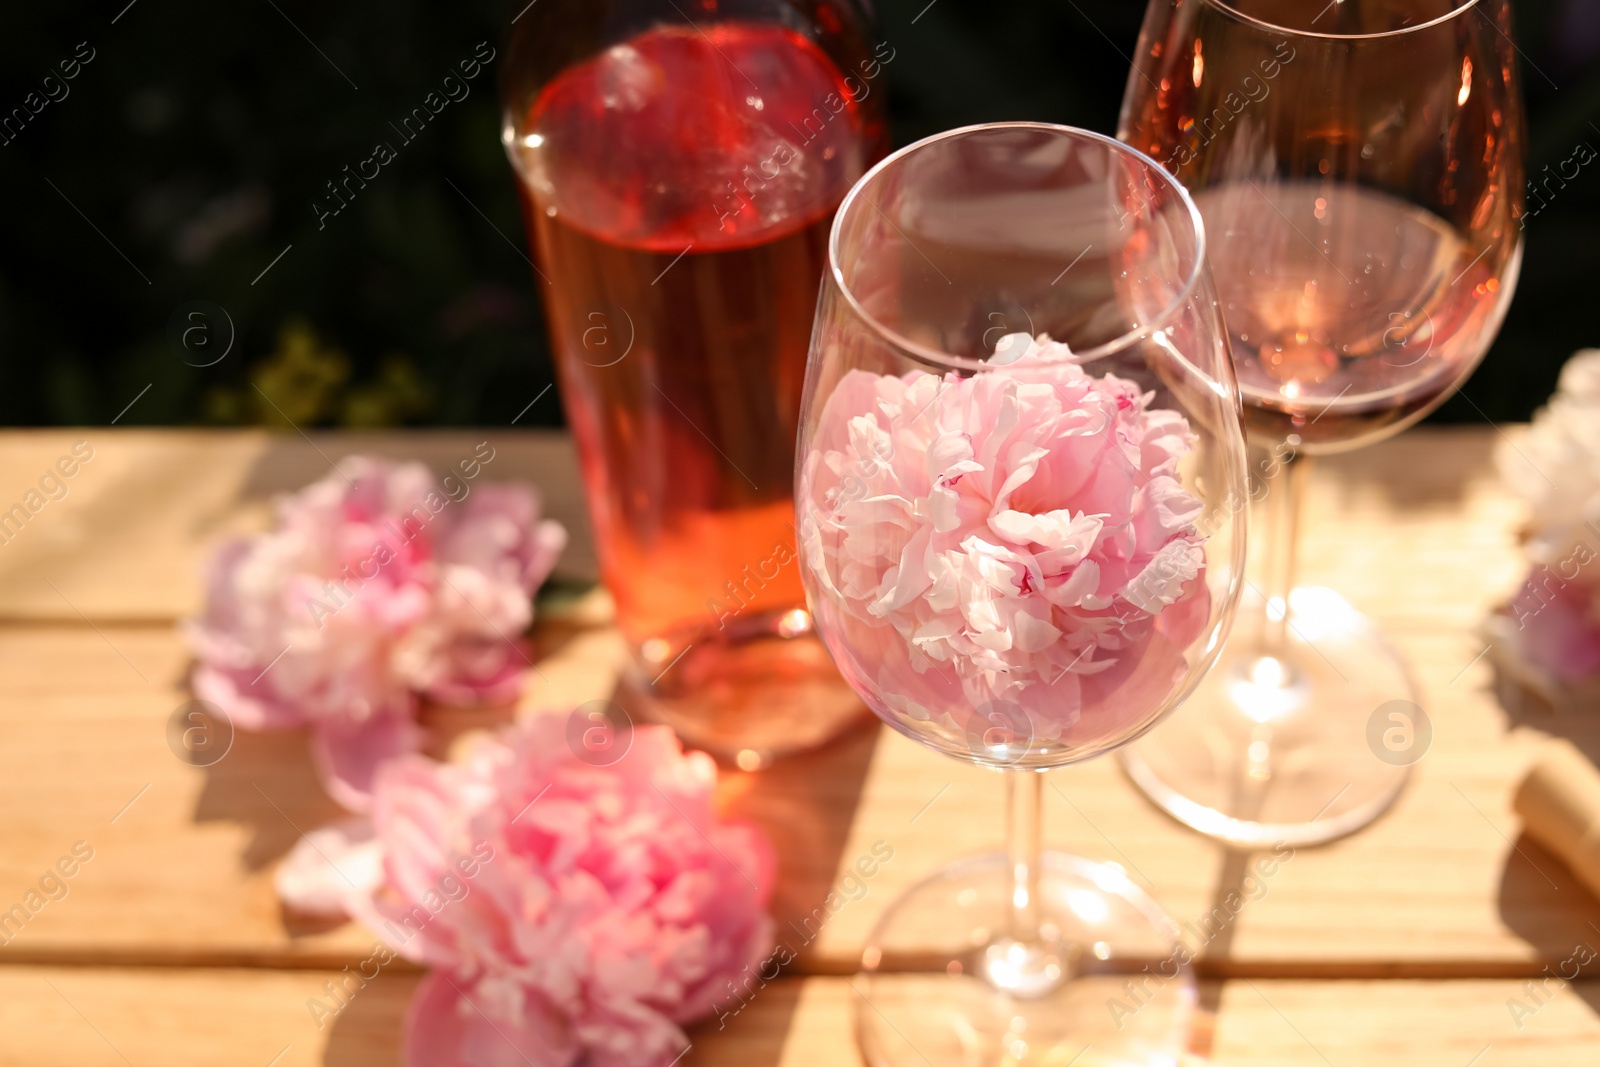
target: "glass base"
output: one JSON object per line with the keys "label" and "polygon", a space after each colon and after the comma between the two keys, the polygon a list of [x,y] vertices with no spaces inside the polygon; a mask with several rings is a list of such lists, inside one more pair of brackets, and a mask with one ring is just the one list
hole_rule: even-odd
{"label": "glass base", "polygon": [[869,715],[865,705],[839,674],[804,608],[755,614],[726,629],[712,627],[667,639],[651,639],[635,650],[634,669],[623,678],[623,699],[647,717],[670,726],[688,746],[702,749],[746,772],[756,770],[782,756],[820,746]]}
{"label": "glass base", "polygon": [[853,980],[858,1041],[870,1067],[994,1067],[1032,1064],[1083,1067],[1138,1064],[1153,1067],[1176,1064],[1184,1050],[1195,1000],[1194,979],[1175,924],[1118,866],[1047,851],[1040,858],[1038,902],[1041,943],[1024,947],[1008,937],[1012,870],[1005,856],[997,853],[959,861],[912,888],[891,906],[869,938],[861,974]]}
{"label": "glass base", "polygon": [[1209,836],[1241,846],[1313,845],[1344,836],[1372,822],[1396,801],[1414,763],[1426,750],[1431,733],[1405,665],[1375,627],[1333,590],[1309,587],[1291,593],[1287,646],[1276,656],[1263,656],[1259,640],[1234,638],[1195,693],[1167,722],[1117,753],[1128,776],[1150,799],[1178,820]]}

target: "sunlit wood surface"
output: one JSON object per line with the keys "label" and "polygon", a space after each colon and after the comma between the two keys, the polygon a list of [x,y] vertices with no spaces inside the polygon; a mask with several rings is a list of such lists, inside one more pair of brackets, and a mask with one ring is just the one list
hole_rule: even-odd
{"label": "sunlit wood surface", "polygon": [[[323,476],[331,458],[358,451],[421,459],[443,469],[487,439],[497,451],[485,478],[533,480],[576,537],[534,636],[544,655],[517,715],[610,695],[622,652],[603,593],[581,591],[594,571],[569,444],[557,435],[515,431],[372,436],[90,430],[0,433],[0,511],[17,501],[80,439],[95,455],[0,551],[0,908],[8,907],[81,840],[95,855],[0,953],[0,1064],[219,1063],[281,1063],[395,1063],[400,1019],[417,973],[397,962],[336,1021],[318,1031],[303,1003],[332,971],[366,956],[373,935],[352,925],[308,929],[286,920],[271,890],[272,868],[303,832],[338,816],[311,773],[303,736],[242,734],[218,765],[192,769],[167,750],[166,718],[187,699],[189,660],[175,623],[200,604],[200,560],[218,538],[269,522],[271,495]],[[1497,680],[1477,631],[1486,612],[1518,585],[1518,507],[1492,469],[1496,430],[1417,430],[1375,448],[1319,463],[1312,485],[1301,564],[1305,581],[1334,586],[1382,626],[1413,665],[1436,736],[1397,807],[1367,831],[1325,848],[1298,850],[1200,961],[1215,1029],[1196,1046],[1231,1064],[1465,1064],[1491,1043],[1482,1066],[1588,1061],[1600,1047],[1594,990],[1550,982],[1548,1002],[1518,1028],[1506,1001],[1582,942],[1600,947],[1600,907],[1555,859],[1523,836],[1510,807],[1511,790],[1543,736],[1560,733],[1600,756],[1600,716],[1550,713]],[[809,916],[856,858],[883,841],[895,851],[861,896],[834,914],[796,962],[723,1030],[699,1027],[687,1064],[853,1063],[851,976],[864,936],[889,900],[946,861],[999,843],[1002,793],[998,776],[947,760],[869,723],[826,748],[755,775],[727,772],[721,789],[727,809],[765,824],[784,845],[775,914],[782,923]],[[1052,846],[1121,863],[1175,918],[1199,920],[1238,884],[1250,856],[1233,855],[1171,822],[1134,792],[1110,760],[1051,774],[1045,828]],[[444,737],[512,715],[429,709],[430,724]]]}

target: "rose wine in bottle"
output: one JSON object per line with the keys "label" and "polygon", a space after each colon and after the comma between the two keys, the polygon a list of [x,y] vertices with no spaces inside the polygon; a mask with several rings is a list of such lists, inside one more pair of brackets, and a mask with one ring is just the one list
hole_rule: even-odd
{"label": "rose wine in bottle", "polygon": [[849,187],[886,149],[876,82],[861,70],[848,79],[821,48],[791,28],[774,23],[726,22],[652,28],[560,72],[538,94],[509,147],[518,168],[567,418],[578,448],[604,580],[616,600],[619,625],[634,652],[635,674],[661,715],[695,743],[750,759],[824,740],[856,706],[812,632],[798,573],[792,498],[794,441],[811,327],[833,213]]}

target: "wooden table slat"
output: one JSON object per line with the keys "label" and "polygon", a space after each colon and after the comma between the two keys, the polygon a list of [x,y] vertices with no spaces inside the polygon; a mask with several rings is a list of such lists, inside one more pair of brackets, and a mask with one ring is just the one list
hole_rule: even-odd
{"label": "wooden table slat", "polygon": [[[315,783],[302,734],[242,735],[217,766],[193,769],[167,750],[166,720],[187,698],[189,660],[174,623],[199,606],[199,563],[218,538],[264,525],[272,495],[323,476],[328,456],[360,451],[423,459],[441,471],[487,436],[498,450],[488,478],[531,478],[576,536],[562,574],[579,579],[594,573],[569,442],[557,435],[516,431],[291,438],[260,433],[99,430],[0,433],[0,501],[19,498],[76,439],[91,440],[96,457],[0,550],[0,907],[21,901],[78,841],[94,855],[23,927],[0,935],[0,1063],[122,1063],[83,1020],[88,1017],[137,1062],[265,1062],[291,1044],[281,1063],[391,1063],[415,970],[397,963],[327,1031],[309,1027],[304,1000],[333,970],[366,956],[373,937],[353,924],[308,928],[283,915],[270,884],[274,864],[306,830],[340,816]],[[1326,848],[1298,850],[1205,948],[1218,1062],[1252,1064],[1396,1062],[1461,1067],[1492,1043],[1492,1066],[1570,1061],[1598,1042],[1595,986],[1562,987],[1518,1030],[1507,1002],[1581,943],[1600,945],[1600,907],[1557,861],[1521,834],[1508,797],[1536,748],[1549,733],[1567,736],[1600,759],[1600,719],[1550,714],[1498,681],[1476,633],[1484,615],[1520,581],[1519,506],[1492,469],[1494,432],[1427,429],[1318,465],[1308,502],[1302,580],[1334,586],[1385,628],[1414,668],[1434,730],[1433,744],[1396,808],[1368,830]],[[1002,788],[999,776],[948,760],[870,723],[828,747],[754,775],[729,771],[719,787],[726,811],[760,822],[784,845],[774,915],[807,943],[790,979],[773,986],[722,1035],[699,1028],[691,1063],[854,1063],[849,982],[870,926],[897,894],[947,861],[999,844]],[[1134,793],[1110,759],[1051,774],[1045,829],[1051,846],[1124,864],[1178,920],[1203,925],[1250,862],[1176,825]],[[544,605],[534,641],[547,652],[519,707],[481,712],[429,709],[440,755],[458,732],[611,695],[623,651],[601,594]],[[861,894],[833,912],[817,912],[855,860],[882,841],[894,852]]]}
{"label": "wooden table slat", "polygon": [[[0,966],[0,1067],[120,1067],[156,1063],[177,1067],[231,1063],[281,1067],[386,1067],[399,1064],[401,1024],[417,975],[381,973],[332,1017],[312,1013],[307,1001],[334,1002],[325,989],[341,972],[37,967]],[[1490,1067],[1544,1067],[1591,1062],[1600,1043],[1600,982],[1552,983],[1535,998],[1521,983],[1506,981],[1383,982],[1254,980],[1204,984],[1200,1000],[1214,1015],[1208,1059],[1221,1067],[1321,1067],[1379,1063],[1426,1067]],[[686,1067],[816,1067],[861,1067],[852,1028],[858,988],[842,978],[779,979],[758,992],[738,1015],[690,1027]],[[1514,1015],[1508,1004],[1532,1006]]]}

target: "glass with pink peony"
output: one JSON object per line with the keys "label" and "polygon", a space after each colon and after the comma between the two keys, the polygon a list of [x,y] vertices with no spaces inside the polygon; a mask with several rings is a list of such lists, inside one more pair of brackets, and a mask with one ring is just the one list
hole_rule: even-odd
{"label": "glass with pink peony", "polygon": [[[1143,154],[1097,134],[1038,123],[1005,123],[950,131],[897,152],[867,174],[846,198],[835,221],[812,341],[797,449],[796,496],[801,571],[817,628],[843,675],[884,722],[948,756],[1006,772],[1010,802],[1007,851],[965,859],[933,875],[891,906],[865,948],[857,1033],[870,1064],[1068,1063],[1089,1047],[1107,1062],[1173,1062],[1182,1048],[1194,995],[1188,952],[1175,925],[1120,866],[1040,850],[1042,771],[1100,755],[1138,737],[1186,698],[1216,657],[1239,595],[1244,547],[1245,454],[1236,382],[1208,274],[1202,220],[1182,187]],[[1130,1002],[1124,985],[1136,974],[1142,994]]]}

